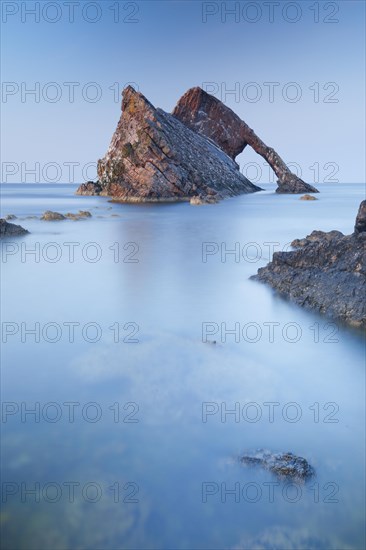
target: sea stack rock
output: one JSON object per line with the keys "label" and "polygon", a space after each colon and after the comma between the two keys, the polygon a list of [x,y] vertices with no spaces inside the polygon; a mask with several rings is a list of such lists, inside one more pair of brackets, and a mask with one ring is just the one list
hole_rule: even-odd
{"label": "sea stack rock", "polygon": [[241,174],[237,165],[232,158],[212,141],[192,130],[174,116],[154,107],[143,95],[129,86],[123,91],[122,114],[105,157],[98,162],[98,183],[89,182],[79,187],[77,194],[97,194],[110,196],[117,200],[133,202],[144,202],[189,200],[194,196],[205,202],[213,202],[228,197],[261,190]]}
{"label": "sea stack rock", "polygon": [[288,252],[274,252],[272,261],[265,267],[258,270],[258,274],[251,278],[267,283],[287,298],[303,306],[355,327],[366,329],[366,201],[362,201],[357,215],[354,233],[346,236],[337,230],[326,233],[321,231],[314,231],[304,239],[297,239],[291,244],[296,250]]}
{"label": "sea stack rock", "polygon": [[314,193],[319,192],[316,188],[306,183],[290,171],[284,162],[274,149],[266,145],[245,122],[240,119],[233,111],[216,98],[197,86],[187,91],[181,98],[173,111],[173,115],[190,128],[199,134],[212,140],[233,159],[249,145],[269,163],[278,178],[277,193]]}

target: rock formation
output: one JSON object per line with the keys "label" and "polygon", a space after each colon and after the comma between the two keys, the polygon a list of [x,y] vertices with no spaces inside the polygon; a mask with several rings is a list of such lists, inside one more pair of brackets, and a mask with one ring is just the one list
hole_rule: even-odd
{"label": "rock formation", "polygon": [[315,475],[315,471],[305,458],[297,456],[290,452],[282,453],[274,453],[259,448],[256,452],[243,455],[240,459],[240,463],[251,466],[259,466],[271,472],[281,478],[289,478],[296,481],[306,481]]}
{"label": "rock formation", "polygon": [[82,184],[76,192],[81,195],[105,195],[121,201],[172,201],[193,199],[192,204],[210,204],[227,197],[261,190],[242,175],[234,159],[248,143],[267,160],[279,178],[278,192],[304,193],[318,191],[292,174],[274,150],[266,146],[246,124],[228,107],[199,88],[190,89],[178,103],[172,115],[156,108],[141,94],[129,86],[123,91],[122,114],[105,157],[98,162],[98,181]]}
{"label": "rock formation", "polygon": [[356,219],[355,224],[354,231],[356,234],[366,232],[366,200],[365,200],[361,202]]}
{"label": "rock formation", "polygon": [[61,221],[66,219],[66,217],[62,214],[57,212],[46,210],[48,211],[45,211],[40,219],[44,221]]}
{"label": "rock formation", "polygon": [[76,221],[82,220],[91,217],[91,213],[89,211],[85,211],[79,210],[79,212],[77,213],[66,213],[65,215],[58,212],[50,211],[45,211],[41,217],[40,219],[44,221],[61,221],[66,219],[70,219]]}
{"label": "rock formation", "polygon": [[122,114],[106,156],[98,162],[98,173],[99,181],[94,186],[90,181],[78,189],[78,194],[96,194],[107,195],[122,201],[165,201],[188,200],[193,197],[203,201],[211,202],[227,197],[260,190],[260,188],[250,183],[240,172],[235,162],[213,142],[191,130],[174,116],[154,107],[142,94],[137,92],[130,86],[123,91]]}
{"label": "rock formation", "polygon": [[258,270],[258,274],[252,278],[269,284],[286,297],[302,306],[309,308],[356,327],[366,329],[366,200],[360,205],[356,220],[354,233],[346,236],[337,230],[326,233],[321,231],[314,231],[304,239],[297,239],[291,244],[296,250],[288,252],[274,252],[272,261],[265,267]]}
{"label": "rock formation", "polygon": [[249,145],[269,163],[278,178],[278,193],[298,193],[319,192],[316,188],[306,183],[290,171],[284,162],[274,149],[266,145],[245,122],[240,119],[233,111],[216,98],[197,86],[187,91],[179,101],[172,114],[190,128],[200,134],[212,140],[233,159]]}
{"label": "rock formation", "polygon": [[19,225],[8,223],[5,219],[1,218],[0,221],[0,237],[3,238],[8,237],[19,236],[24,235],[29,233],[30,232]]}

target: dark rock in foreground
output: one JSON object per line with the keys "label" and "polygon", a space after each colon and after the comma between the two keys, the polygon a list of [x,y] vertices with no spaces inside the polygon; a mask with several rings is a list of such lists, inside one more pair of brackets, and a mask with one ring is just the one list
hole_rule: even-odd
{"label": "dark rock in foreground", "polygon": [[274,252],[272,261],[265,267],[258,270],[258,274],[252,278],[269,284],[283,295],[302,306],[312,309],[335,319],[349,324],[355,327],[366,329],[366,201],[362,201],[356,220],[355,230],[353,234],[345,236],[340,231],[332,231],[327,233],[320,231],[314,231],[304,239],[293,241],[292,245],[296,250],[288,252]]}
{"label": "dark rock in foreground", "polygon": [[289,452],[285,453],[272,453],[269,451],[260,449],[253,453],[246,454],[240,457],[240,462],[246,465],[253,466],[259,466],[270,471],[279,477],[300,481],[306,481],[315,475],[315,469],[309,464],[305,458],[299,457]]}
{"label": "dark rock in foreground", "polygon": [[233,159],[249,145],[268,162],[278,178],[278,183],[277,193],[288,193],[295,194],[300,193],[319,192],[316,188],[306,183],[300,178],[291,172],[285,163],[273,148],[267,146],[244,121],[239,118],[233,111],[216,98],[197,86],[187,91],[182,97],[173,111],[173,115],[190,128],[201,135],[212,140]]}
{"label": "dark rock in foreground", "polygon": [[242,175],[236,163],[214,143],[190,129],[176,118],[160,109],[156,109],[142,94],[137,92],[130,86],[123,91],[122,114],[106,155],[98,164],[98,181],[95,185],[89,182],[79,187],[77,194],[95,194],[111,196],[116,200],[133,202],[176,201],[199,197],[204,200],[218,200],[228,197],[261,190]]}
{"label": "dark rock in foreground", "polygon": [[8,223],[5,219],[1,218],[0,221],[0,237],[8,237],[19,236],[24,235],[29,233],[30,232],[19,225]]}

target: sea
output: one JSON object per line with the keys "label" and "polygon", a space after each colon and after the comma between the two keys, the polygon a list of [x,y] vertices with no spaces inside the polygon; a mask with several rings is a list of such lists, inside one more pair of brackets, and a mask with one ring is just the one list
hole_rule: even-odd
{"label": "sea", "polygon": [[[122,549],[171,549],[188,550],[255,549],[360,550],[365,548],[365,334],[287,301],[265,285],[249,278],[270,261],[275,251],[290,250],[292,241],[316,230],[351,232],[365,188],[364,184],[318,184],[317,201],[301,201],[298,195],[276,195],[275,185],[267,184],[262,192],[231,198],[214,205],[193,206],[188,203],[118,204],[105,197],[76,196],[74,184],[3,184],[1,190],[1,216],[14,215],[13,221],[30,231],[26,236],[1,239],[2,425],[2,548],[11,550]],[[308,460],[316,475],[306,482],[279,478],[264,468],[244,465],[239,458],[262,448],[274,453],[291,452]],[[47,209],[65,214],[88,210],[92,216],[78,220],[46,221],[39,219]]]}

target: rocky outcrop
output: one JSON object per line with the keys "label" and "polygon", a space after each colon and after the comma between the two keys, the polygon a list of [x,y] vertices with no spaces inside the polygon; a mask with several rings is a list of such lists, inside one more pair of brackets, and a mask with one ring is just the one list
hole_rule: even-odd
{"label": "rocky outcrop", "polygon": [[0,237],[3,238],[8,237],[21,236],[29,233],[30,232],[19,225],[8,223],[5,219],[1,218],[0,221]]}
{"label": "rocky outcrop", "polygon": [[228,197],[260,190],[260,188],[250,183],[240,172],[235,162],[211,140],[194,132],[172,115],[154,107],[142,94],[137,92],[130,86],[123,91],[122,114],[106,156],[98,162],[98,181],[95,185],[89,182],[78,189],[77,194],[97,194],[110,196],[117,200],[134,202],[147,201],[169,201],[190,200],[193,196],[209,202]]}
{"label": "rocky outcrop", "polygon": [[89,211],[85,211],[79,210],[79,212],[77,213],[69,213],[65,214],[65,217],[72,220],[77,221],[84,219],[89,218],[92,216],[90,212]]}
{"label": "rocky outcrop", "polygon": [[77,194],[80,195],[99,195],[103,193],[103,189],[102,185],[98,182],[89,181],[85,183],[80,185],[77,190]]}
{"label": "rocky outcrop", "polygon": [[258,270],[258,274],[251,278],[269,284],[281,294],[302,306],[309,308],[352,326],[366,329],[366,201],[362,201],[357,215],[354,233],[346,236],[337,230],[326,233],[321,231],[314,231],[304,239],[298,239],[292,242],[295,251],[285,252],[274,252],[272,261],[265,267]]}
{"label": "rocky outcrop", "polygon": [[173,112],[174,116],[194,131],[212,140],[233,159],[249,145],[269,163],[278,178],[277,193],[314,193],[319,192],[316,188],[306,183],[290,171],[284,162],[274,149],[266,145],[245,122],[240,119],[233,111],[216,98],[197,86],[187,91],[179,101]]}
{"label": "rocky outcrop", "polygon": [[59,221],[64,220],[66,219],[64,215],[60,213],[52,211],[45,211],[41,217],[41,220],[46,221]]}
{"label": "rocky outcrop", "polygon": [[361,202],[361,203],[357,214],[355,223],[354,232],[357,234],[366,232],[366,200],[365,200]]}
{"label": "rocky outcrop", "polygon": [[259,466],[271,472],[281,478],[289,478],[296,481],[305,481],[311,478],[315,475],[315,471],[305,458],[297,456],[290,452],[282,453],[273,453],[266,450],[260,449],[253,453],[246,454],[240,457],[240,462],[245,465],[252,466]]}
{"label": "rocky outcrop", "polygon": [[45,211],[40,219],[44,221],[60,221],[68,219],[75,221],[82,220],[88,218],[92,216],[89,211],[78,210],[80,211],[77,213],[66,213],[65,215],[57,212],[51,211]]}

